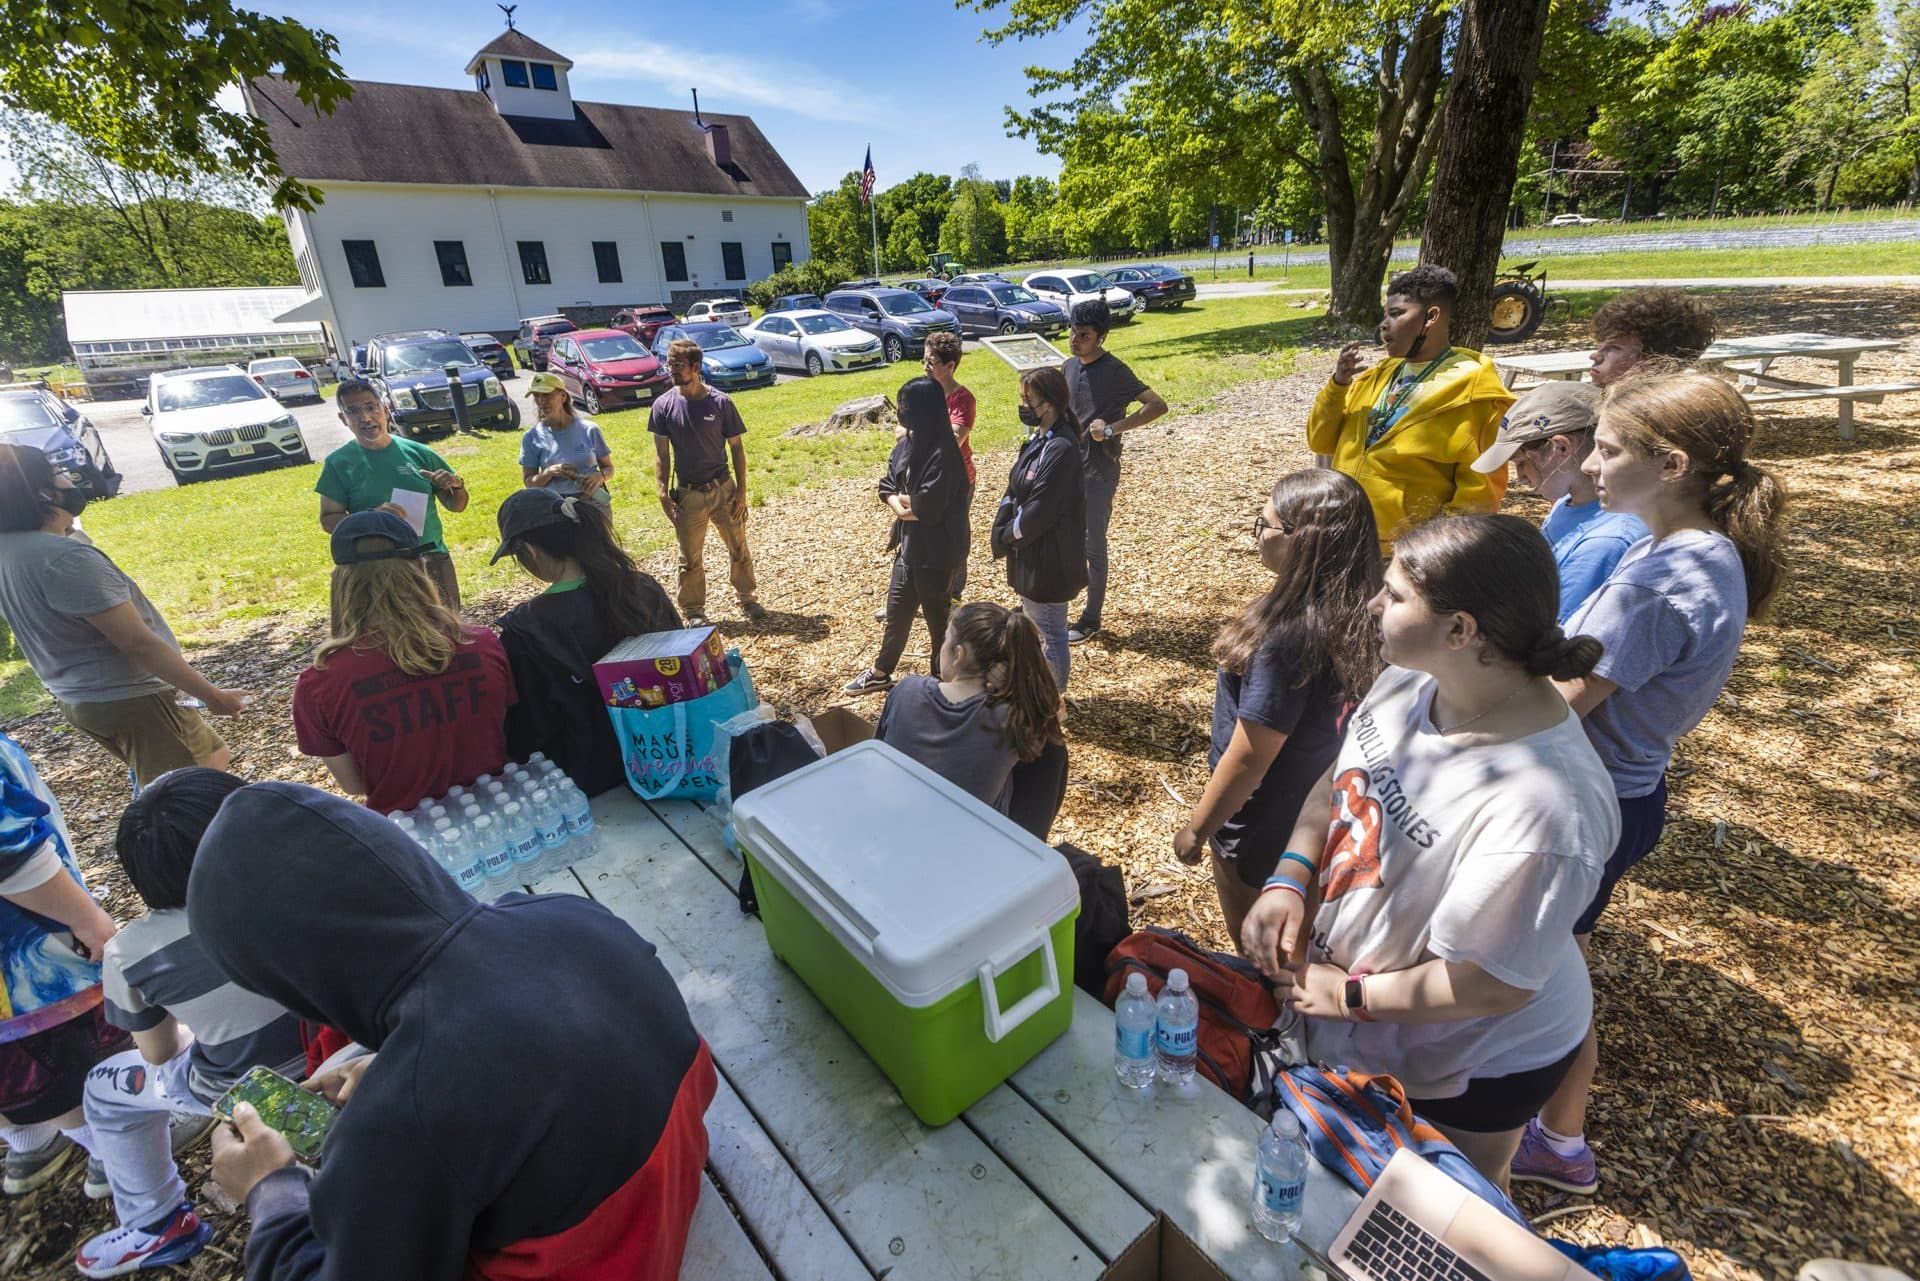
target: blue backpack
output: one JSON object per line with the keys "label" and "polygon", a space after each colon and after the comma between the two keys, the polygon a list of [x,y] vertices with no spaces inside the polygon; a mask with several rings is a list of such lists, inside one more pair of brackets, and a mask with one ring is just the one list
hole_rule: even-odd
{"label": "blue backpack", "polygon": [[1304,1065],[1281,1073],[1275,1084],[1276,1099],[1298,1117],[1310,1149],[1318,1162],[1342,1176],[1363,1196],[1398,1149],[1410,1148],[1464,1187],[1532,1232],[1532,1227],[1508,1197],[1481,1175],[1474,1165],[1434,1127],[1416,1116],[1396,1078]]}

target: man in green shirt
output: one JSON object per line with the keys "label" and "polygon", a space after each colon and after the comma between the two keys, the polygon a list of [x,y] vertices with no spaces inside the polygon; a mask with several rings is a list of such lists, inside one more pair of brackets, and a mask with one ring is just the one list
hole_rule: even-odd
{"label": "man in green shirt", "polygon": [[420,559],[448,606],[458,611],[461,602],[457,577],[442,531],[437,506],[443,503],[450,513],[465,510],[470,499],[465,484],[434,451],[421,443],[390,435],[387,409],[372,384],[356,378],[340,383],[335,397],[340,417],[355,438],[327,456],[315,488],[320,495],[320,524],[328,534],[350,513],[368,510],[386,510],[406,520],[419,531],[422,545],[429,549]]}

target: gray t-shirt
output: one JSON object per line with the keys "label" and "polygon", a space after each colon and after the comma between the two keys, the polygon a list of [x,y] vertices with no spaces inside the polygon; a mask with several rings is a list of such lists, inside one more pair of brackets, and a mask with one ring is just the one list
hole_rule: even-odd
{"label": "gray t-shirt", "polygon": [[1606,647],[1594,673],[1620,687],[1586,716],[1585,729],[1622,798],[1644,797],[1655,789],[1668,764],[1674,744],[1702,720],[1718,698],[1732,670],[1744,632],[1748,603],[1742,564],[1733,542],[1718,531],[1686,530],[1659,540],[1644,538],[1627,551],[1605,583],[1570,616],[1564,626],[1568,635],[1592,635]]}
{"label": "gray t-shirt", "polygon": [[1011,796],[1011,774],[1019,757],[1002,732],[1009,716],[1006,704],[990,705],[984,693],[954,704],[940,692],[939,682],[931,676],[910,676],[900,681],[889,694],[875,736],[1002,813],[1007,812]]}
{"label": "gray t-shirt", "polygon": [[54,698],[71,703],[104,702],[140,697],[170,688],[140,667],[84,620],[130,601],[148,628],[177,648],[173,633],[139,587],[97,548],[53,533],[29,531],[0,533],[0,617],[5,617],[30,665]]}
{"label": "gray t-shirt", "polygon": [[676,386],[655,399],[650,409],[649,429],[652,433],[667,436],[671,443],[675,474],[681,486],[701,485],[728,474],[727,439],[744,434],[746,429],[737,408],[726,394],[710,387],[701,397],[689,399]]}
{"label": "gray t-shirt", "polygon": [[[582,476],[599,471],[599,458],[610,456],[611,451],[599,426],[590,418],[575,415],[566,427],[557,431],[538,421],[524,432],[519,460],[522,467],[537,470],[556,464],[571,464]],[[545,487],[551,492],[562,496],[579,494],[581,487],[579,481],[558,476]],[[597,494],[605,497],[606,491],[603,487]]]}

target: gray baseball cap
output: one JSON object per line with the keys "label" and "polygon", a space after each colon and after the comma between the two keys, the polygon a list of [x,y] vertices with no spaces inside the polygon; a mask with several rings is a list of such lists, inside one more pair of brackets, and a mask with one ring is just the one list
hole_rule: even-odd
{"label": "gray baseball cap", "polygon": [[1524,392],[1509,408],[1499,427],[1495,443],[1471,464],[1474,471],[1493,474],[1503,468],[1522,445],[1560,435],[1591,431],[1596,427],[1602,394],[1601,389],[1584,381],[1555,380],[1544,382]]}

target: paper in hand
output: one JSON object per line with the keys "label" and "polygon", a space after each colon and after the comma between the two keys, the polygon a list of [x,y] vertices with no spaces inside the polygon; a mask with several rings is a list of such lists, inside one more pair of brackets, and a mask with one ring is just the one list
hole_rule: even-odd
{"label": "paper in hand", "polygon": [[392,492],[391,502],[405,513],[407,521],[417,535],[423,535],[430,497],[427,493],[406,489],[396,488]]}

